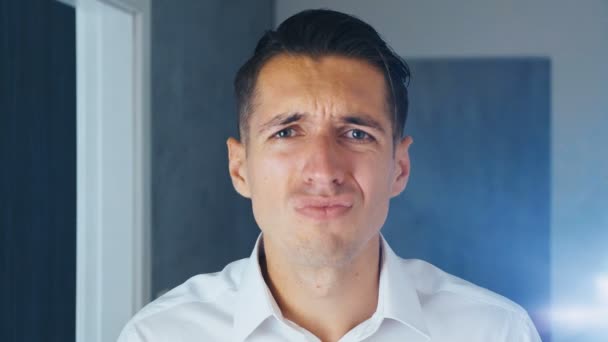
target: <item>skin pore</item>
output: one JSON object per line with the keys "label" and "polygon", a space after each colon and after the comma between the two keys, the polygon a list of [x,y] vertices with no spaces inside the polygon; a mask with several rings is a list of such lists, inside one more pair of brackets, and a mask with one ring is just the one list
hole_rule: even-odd
{"label": "skin pore", "polygon": [[355,326],[372,316],[377,307],[380,252],[379,232],[386,219],[390,199],[403,191],[407,183],[410,166],[408,149],[413,139],[407,137],[395,142],[392,135],[392,125],[383,74],[373,66],[361,60],[337,56],[312,57],[281,54],[270,59],[260,71],[256,85],[256,96],[245,140],[228,139],[229,168],[234,187],[242,195],[251,199],[254,216],[263,234],[264,261],[262,266],[267,283],[284,316],[317,336],[323,341],[337,341]]}

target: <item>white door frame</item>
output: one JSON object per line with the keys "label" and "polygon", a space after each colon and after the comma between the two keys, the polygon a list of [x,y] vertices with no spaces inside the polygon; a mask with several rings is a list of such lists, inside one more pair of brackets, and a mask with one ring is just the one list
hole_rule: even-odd
{"label": "white door frame", "polygon": [[114,341],[127,320],[150,299],[150,265],[149,261],[150,201],[149,181],[150,177],[149,157],[150,153],[150,0],[58,0],[76,8],[77,91],[77,209],[76,340],[90,342]]}

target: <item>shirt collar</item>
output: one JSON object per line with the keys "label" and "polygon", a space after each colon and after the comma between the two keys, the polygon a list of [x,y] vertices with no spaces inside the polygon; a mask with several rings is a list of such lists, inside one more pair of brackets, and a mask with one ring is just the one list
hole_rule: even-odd
{"label": "shirt collar", "polygon": [[[379,315],[383,318],[393,319],[412,329],[430,341],[430,335],[424,320],[420,302],[413,281],[408,273],[401,267],[402,260],[395,254],[381,234],[382,254],[382,259],[379,283],[379,297],[377,311],[374,315]],[[260,233],[238,286],[234,320],[235,336],[237,341],[243,341],[268,318],[273,316],[279,320],[283,319],[280,309],[264,280],[260,267],[260,254],[263,250],[262,236]]]}
{"label": "shirt collar", "polygon": [[247,264],[238,287],[238,292],[235,305],[235,313],[233,325],[235,329],[235,333],[236,341],[243,341],[259,326],[269,317],[274,316],[279,319],[282,319],[282,315],[278,306],[266,284],[260,268],[259,257],[263,249],[262,235],[260,234],[256,242],[250,258],[247,260]]}
{"label": "shirt collar", "polygon": [[378,311],[382,313],[385,318],[393,319],[412,329],[429,340],[431,338],[425,321],[418,294],[415,285],[415,281],[403,266],[403,260],[395,254],[395,253],[381,234],[382,254],[382,266],[380,274],[379,289]]}

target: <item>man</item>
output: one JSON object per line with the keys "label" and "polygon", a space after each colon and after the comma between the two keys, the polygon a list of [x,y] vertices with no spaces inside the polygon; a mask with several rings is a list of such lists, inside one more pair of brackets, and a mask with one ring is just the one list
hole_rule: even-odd
{"label": "man", "polygon": [[119,341],[465,341],[470,342],[511,341],[541,341],[526,312],[517,305],[502,297],[452,276],[423,261],[400,259],[379,233],[387,217],[390,199],[405,190],[410,171],[409,149],[413,138],[402,136],[408,105],[406,84],[410,73],[405,62],[392,51],[371,26],[351,16],[328,10],[311,10],[296,14],[262,37],[253,55],[238,72],[235,82],[241,140],[228,139],[229,170],[235,189],[251,201],[255,219],[262,232],[250,258],[231,263],[222,272],[196,276],[147,306],[126,325]]}

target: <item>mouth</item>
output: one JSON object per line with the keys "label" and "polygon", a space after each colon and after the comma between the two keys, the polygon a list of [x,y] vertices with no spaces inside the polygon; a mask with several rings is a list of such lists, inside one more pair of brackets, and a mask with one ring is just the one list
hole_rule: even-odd
{"label": "mouth", "polygon": [[345,197],[334,197],[330,198],[322,197],[308,197],[304,198],[300,198],[295,201],[295,209],[298,214],[317,221],[325,221],[339,218],[347,214],[351,209],[353,205],[353,201],[349,198]]}

